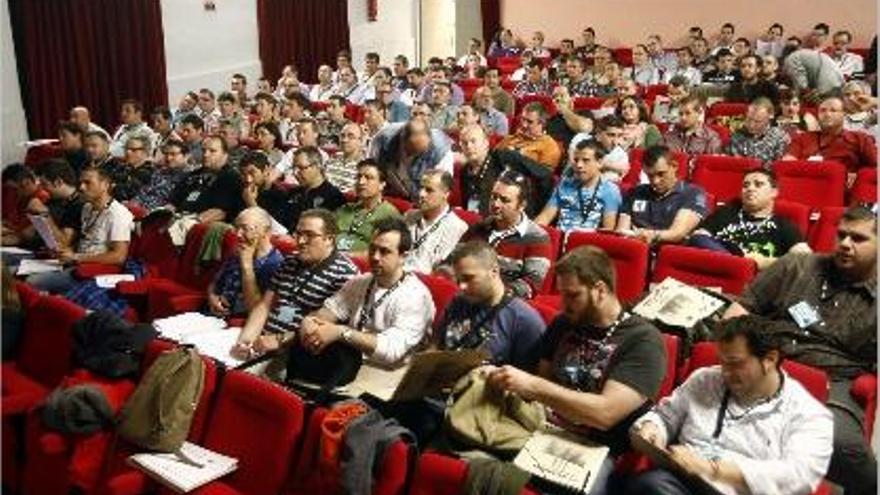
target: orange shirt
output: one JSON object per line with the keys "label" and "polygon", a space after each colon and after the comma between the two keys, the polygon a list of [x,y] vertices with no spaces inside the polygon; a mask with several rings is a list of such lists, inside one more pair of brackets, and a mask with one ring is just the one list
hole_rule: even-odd
{"label": "orange shirt", "polygon": [[559,164],[561,157],[561,150],[559,144],[550,136],[546,134],[536,139],[527,138],[519,134],[513,134],[506,137],[497,145],[496,149],[511,149],[516,150],[525,156],[551,169],[555,169]]}

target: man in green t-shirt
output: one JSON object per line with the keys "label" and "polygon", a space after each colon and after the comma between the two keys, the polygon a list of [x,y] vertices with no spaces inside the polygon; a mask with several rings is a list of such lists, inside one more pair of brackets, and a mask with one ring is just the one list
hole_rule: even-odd
{"label": "man in green t-shirt", "polygon": [[358,163],[355,190],[357,201],[343,206],[337,211],[337,224],[339,232],[337,239],[337,249],[346,252],[351,256],[361,256],[365,255],[376,223],[387,218],[397,217],[401,215],[394,206],[383,199],[382,194],[386,184],[386,170],[373,159],[367,159]]}

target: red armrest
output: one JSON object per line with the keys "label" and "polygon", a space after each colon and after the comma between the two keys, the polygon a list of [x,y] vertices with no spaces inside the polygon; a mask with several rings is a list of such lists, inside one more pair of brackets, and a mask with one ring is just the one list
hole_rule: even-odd
{"label": "red armrest", "polygon": [[184,295],[172,296],[169,301],[169,306],[176,312],[196,312],[202,309],[205,305],[206,297],[203,295],[188,294]]}
{"label": "red armrest", "polygon": [[861,375],[852,382],[851,393],[858,403],[863,407],[864,413],[864,425],[866,437],[870,443],[871,436],[872,436],[877,404],[877,374],[866,373]]}
{"label": "red armrest", "polygon": [[150,279],[141,279],[143,280],[127,281],[118,282],[116,286],[116,291],[122,295],[129,296],[146,295],[151,284]]}
{"label": "red armrest", "polygon": [[84,279],[93,278],[100,275],[115,274],[121,273],[121,267],[118,265],[114,265],[98,263],[82,263],[77,265],[76,274],[76,278]]}

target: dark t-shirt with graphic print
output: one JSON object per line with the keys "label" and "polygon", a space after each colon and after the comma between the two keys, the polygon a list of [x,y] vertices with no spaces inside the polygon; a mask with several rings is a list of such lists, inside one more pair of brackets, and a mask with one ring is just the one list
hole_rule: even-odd
{"label": "dark t-shirt with graphic print", "polygon": [[744,253],[755,253],[774,258],[783,256],[796,244],[803,242],[803,237],[796,227],[786,219],[775,215],[765,218],[756,218],[744,211],[739,205],[731,204],[718,209],[708,216],[699,227],[709,232],[717,239],[730,244],[736,245]]}
{"label": "dark t-shirt with graphic print", "polygon": [[613,380],[631,388],[646,398],[645,403],[616,425],[604,432],[568,423],[560,418],[556,418],[568,429],[585,434],[593,439],[609,446],[613,454],[617,454],[629,448],[628,429],[637,418],[647,410],[658,393],[667,369],[665,346],[659,331],[648,321],[633,315],[623,318],[612,335],[607,336],[608,330],[574,323],[563,313],[550,324],[542,342],[542,360],[551,363],[552,376],[551,380],[565,387],[588,393],[600,393],[607,380]]}

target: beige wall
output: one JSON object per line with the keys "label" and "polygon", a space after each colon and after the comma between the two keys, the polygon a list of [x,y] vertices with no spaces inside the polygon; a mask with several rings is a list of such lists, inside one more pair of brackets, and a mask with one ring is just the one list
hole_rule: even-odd
{"label": "beige wall", "polygon": [[837,29],[849,29],[855,36],[853,47],[868,47],[876,30],[877,0],[592,0],[502,0],[501,23],[524,40],[528,40],[532,31],[543,30],[547,38],[547,46],[556,46],[558,39],[569,37],[578,40],[581,30],[588,25],[596,28],[598,42],[612,46],[629,46],[656,32],[663,37],[667,46],[675,46],[683,42],[689,26],[697,25],[702,27],[707,38],[711,41],[722,23],[729,21],[735,24],[738,36],[744,36],[752,40],[774,22],[780,22],[785,28],[786,36],[793,34],[802,36],[817,22],[827,22],[833,31]]}

